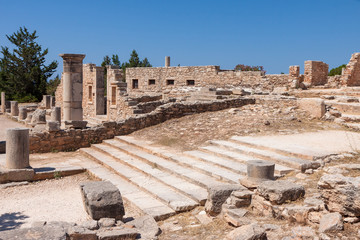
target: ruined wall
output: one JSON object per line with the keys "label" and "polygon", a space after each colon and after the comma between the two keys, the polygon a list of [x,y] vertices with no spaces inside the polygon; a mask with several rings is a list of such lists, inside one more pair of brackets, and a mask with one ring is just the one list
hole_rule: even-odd
{"label": "ruined wall", "polygon": [[306,83],[312,86],[323,85],[327,83],[328,74],[329,68],[328,64],[325,63],[320,61],[305,61],[304,76],[304,83]]}
{"label": "ruined wall", "polygon": [[88,147],[94,143],[99,143],[103,140],[112,138],[118,135],[125,135],[144,128],[155,125],[174,118],[178,118],[186,115],[210,111],[216,111],[229,108],[240,107],[249,104],[255,104],[255,99],[251,98],[238,98],[236,99],[220,100],[209,102],[182,102],[170,103],[163,105],[150,113],[143,114],[120,121],[106,122],[91,128],[85,129],[72,129],[62,130],[55,132],[32,132],[29,137],[30,145],[30,150],[32,153],[39,152],[49,152],[57,150],[61,151],[70,150],[75,150],[82,147]]}
{"label": "ruined wall", "polygon": [[193,66],[191,67],[167,67],[145,68],[127,68],[126,73],[127,89],[128,93],[137,92],[166,92],[171,91],[174,89],[207,87],[228,88],[239,86],[252,87],[260,87],[263,89],[272,90],[275,86],[270,84],[280,84],[281,86],[288,83],[289,76],[285,75],[275,75],[277,76],[266,75],[262,72],[251,72],[228,70],[221,70],[219,66]]}
{"label": "ruined wall", "polygon": [[83,67],[83,101],[82,99],[83,114],[85,118],[89,117],[93,117],[97,115],[101,115],[105,114],[104,95],[104,67],[98,67],[94,64],[84,64]]}
{"label": "ruined wall", "polygon": [[351,58],[344,71],[341,79],[342,85],[349,86],[360,86],[360,53],[354,53]]}

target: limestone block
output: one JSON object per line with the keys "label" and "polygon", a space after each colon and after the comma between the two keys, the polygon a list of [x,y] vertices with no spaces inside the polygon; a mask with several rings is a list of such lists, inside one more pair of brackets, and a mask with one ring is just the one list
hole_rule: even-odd
{"label": "limestone block", "polygon": [[325,105],[324,100],[316,98],[301,98],[303,99],[298,99],[298,105],[300,109],[304,110],[309,113],[312,117],[319,118],[323,117],[325,113]]}
{"label": "limestone block", "polygon": [[82,193],[83,203],[87,212],[93,219],[98,220],[102,218],[114,218],[117,220],[121,220],[125,213],[123,202],[119,189],[110,182],[103,181],[87,182],[80,184],[80,188]]}
{"label": "limestone block", "polygon": [[43,226],[45,227],[27,228],[19,228],[12,230],[4,231],[0,231],[0,239],[41,239],[62,240],[66,240],[67,238],[65,229],[59,226]]}
{"label": "limestone block", "polygon": [[51,113],[51,121],[59,121],[57,122],[61,123],[61,108],[59,107],[53,107]]}
{"label": "limestone block", "polygon": [[224,203],[233,191],[241,190],[245,190],[246,189],[242,186],[237,184],[226,184],[222,185],[218,185],[210,187],[209,186],[208,193],[208,197],[205,206],[205,210],[209,215],[214,216],[218,215],[221,211],[223,203]]}
{"label": "limestone block", "polygon": [[319,232],[329,232],[340,231],[344,229],[344,227],[342,217],[340,213],[334,212],[336,213],[330,213],[326,214],[322,217],[320,221]]}
{"label": "limestone block", "polygon": [[343,215],[349,216],[353,216],[360,217],[360,177],[346,177],[340,174],[326,174],[319,179],[318,185],[321,195],[328,209],[333,212],[338,212]]}
{"label": "limestone block", "polygon": [[86,228],[78,226],[72,226],[74,227],[70,227],[67,231],[68,239],[71,240],[97,240],[97,236],[95,231],[92,231]]}
{"label": "limestone block", "polygon": [[125,229],[117,230],[112,230],[100,232],[97,233],[98,239],[99,240],[106,240],[123,239],[129,240],[133,239],[136,239],[139,233],[138,232],[136,229],[132,229],[124,228]]}
{"label": "limestone block", "polygon": [[104,228],[108,227],[112,227],[114,226],[116,222],[115,218],[101,218],[98,222],[99,227],[101,228],[106,227]]}
{"label": "limestone block", "polygon": [[50,132],[52,132],[59,131],[60,129],[60,123],[57,121],[47,121],[46,123],[46,127],[45,129]]}
{"label": "limestone block", "polygon": [[64,122],[64,127],[68,129],[82,129],[86,128],[87,122],[88,121],[77,121],[73,120],[71,121],[64,121],[63,124]]}
{"label": "limestone block", "polygon": [[25,128],[14,128],[12,129],[7,129],[6,132],[6,167],[10,169],[20,169],[29,167],[29,129]]}
{"label": "limestone block", "polygon": [[261,228],[258,224],[254,223],[252,224],[247,225],[237,228],[226,235],[225,240],[266,240],[267,238],[267,236],[264,228]]}
{"label": "limestone block", "polygon": [[250,205],[251,203],[251,198],[253,194],[254,193],[248,190],[240,190],[238,191],[233,191],[230,196],[227,200],[226,202],[229,206],[233,206],[236,208],[246,207]]}
{"label": "limestone block", "polygon": [[46,122],[46,110],[40,109],[38,109],[33,112],[32,117],[31,124],[45,124]]}
{"label": "limestone block", "polygon": [[133,226],[140,232],[141,238],[148,239],[156,239],[156,238],[161,232],[161,231],[157,223],[153,217],[148,215],[147,215],[136,218],[136,219],[125,224]]}
{"label": "limestone block", "polygon": [[280,180],[276,181],[265,181],[259,184],[257,191],[258,194],[271,202],[276,204],[280,204],[284,203],[288,201],[294,201],[301,197],[305,196],[305,190],[303,186],[284,180]]}
{"label": "limestone block", "polygon": [[33,169],[7,169],[5,170],[0,170],[0,183],[12,182],[16,182],[29,181],[33,180],[35,174]]}

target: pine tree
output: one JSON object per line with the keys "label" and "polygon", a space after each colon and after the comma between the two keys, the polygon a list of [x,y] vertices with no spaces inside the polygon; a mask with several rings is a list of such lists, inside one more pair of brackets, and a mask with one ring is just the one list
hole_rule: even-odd
{"label": "pine tree", "polygon": [[130,56],[129,63],[127,67],[140,67],[141,62],[140,61],[138,54],[136,51],[137,50],[133,50]]}
{"label": "pine tree", "polygon": [[141,65],[140,63],[141,67],[152,67],[152,66],[146,57],[141,61]]}
{"label": "pine tree", "polygon": [[38,37],[35,31],[31,33],[28,31],[26,27],[21,27],[18,31],[10,36],[6,35],[7,39],[15,46],[11,52],[8,47],[1,47],[1,52],[3,56],[0,60],[0,87],[1,91],[5,91],[9,99],[17,100],[21,102],[26,101],[33,101],[35,100],[40,101],[45,93],[46,93],[47,79],[52,76],[56,69],[58,64],[56,61],[52,61],[49,65],[45,65],[45,57],[48,53],[48,49],[42,50],[42,47],[35,41]]}

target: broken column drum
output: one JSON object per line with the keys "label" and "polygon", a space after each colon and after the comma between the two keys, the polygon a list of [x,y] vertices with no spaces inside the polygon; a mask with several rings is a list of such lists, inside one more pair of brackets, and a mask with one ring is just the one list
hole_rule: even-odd
{"label": "broken column drum", "polygon": [[267,161],[261,160],[252,160],[247,162],[247,172],[248,178],[266,180],[274,180],[274,176],[275,164]]}
{"label": "broken column drum", "polygon": [[61,108],[59,107],[53,107],[51,113],[51,121],[56,121],[60,123],[61,123]]}
{"label": "broken column drum", "polygon": [[12,129],[7,129],[6,134],[6,167],[10,169],[21,169],[29,167],[29,129],[25,128],[14,128]]}
{"label": "broken column drum", "polygon": [[25,120],[27,117],[27,109],[26,107],[22,107],[20,108],[19,109],[19,120]]}
{"label": "broken column drum", "polygon": [[83,95],[83,60],[86,55],[80,54],[59,54],[63,59],[63,117],[64,121],[82,121],[83,119],[82,99]]}
{"label": "broken column drum", "polygon": [[10,102],[11,106],[10,105],[11,113],[10,111],[11,115],[12,116],[18,116],[19,114],[18,102],[16,101],[12,101]]}
{"label": "broken column drum", "polygon": [[166,56],[165,59],[165,67],[170,67],[170,56]]}

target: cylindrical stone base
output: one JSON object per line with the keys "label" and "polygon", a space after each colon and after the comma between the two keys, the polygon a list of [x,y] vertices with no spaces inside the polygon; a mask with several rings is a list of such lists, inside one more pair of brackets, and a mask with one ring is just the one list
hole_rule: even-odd
{"label": "cylindrical stone base", "polygon": [[25,107],[20,107],[19,110],[19,120],[25,120],[27,117],[27,108]]}
{"label": "cylindrical stone base", "polygon": [[274,180],[274,174],[275,164],[273,163],[262,160],[252,160],[247,162],[247,174],[249,178],[258,179],[262,179],[262,180],[266,179],[270,180]]}
{"label": "cylindrical stone base", "polygon": [[16,101],[11,101],[10,104],[11,104],[10,108],[11,110],[10,109],[11,116],[18,116],[19,114],[18,102]]}
{"label": "cylindrical stone base", "polygon": [[14,128],[12,129],[7,129],[6,134],[6,167],[10,169],[21,169],[29,167],[29,129],[25,128]]}
{"label": "cylindrical stone base", "polygon": [[61,123],[61,108],[59,107],[53,107],[51,113],[51,121],[55,121],[59,122],[60,125]]}

